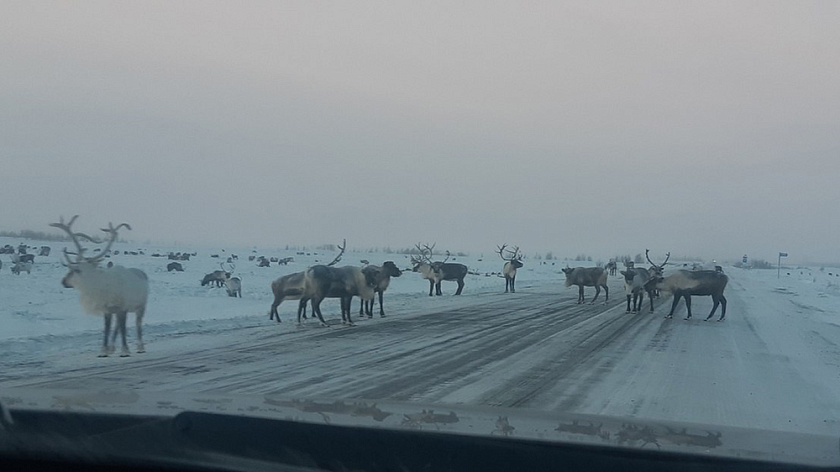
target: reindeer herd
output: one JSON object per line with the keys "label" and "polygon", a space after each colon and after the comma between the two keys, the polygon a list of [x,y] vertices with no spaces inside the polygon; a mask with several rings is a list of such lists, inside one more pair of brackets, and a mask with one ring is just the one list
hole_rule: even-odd
{"label": "reindeer herd", "polygon": [[[110,264],[103,268],[98,265],[108,254],[121,228],[132,229],[127,223],[101,229],[107,236],[107,241],[71,230],[78,214],[66,223],[62,217],[58,223],[49,224],[66,233],[76,248],[76,252],[63,251],[67,273],[61,282],[64,287],[77,289],[83,309],[90,314],[104,316],[104,327],[100,357],[114,353],[117,335],[121,337],[121,357],[130,355],[126,339],[126,320],[129,312],[136,313],[137,353],[145,352],[142,337],[142,320],[145,313],[149,289],[148,277],[141,270]],[[383,297],[392,277],[400,277],[402,272],[393,261],[386,261],[381,266],[373,265],[336,267],[346,250],[346,240],[337,248],[341,251],[330,263],[314,265],[303,271],[282,276],[271,282],[270,287],[274,298],[269,311],[269,319],[281,322],[277,307],[285,300],[298,300],[297,321],[305,320],[307,303],[322,326],[328,326],[321,312],[320,303],[327,298],[340,299],[342,323],[353,327],[351,303],[353,296],[361,299],[359,316],[373,317],[374,300],[378,293],[380,317],[384,317]],[[686,301],[687,319],[691,319],[691,296],[711,296],[714,304],[707,321],[721,305],[720,322],[725,316],[727,303],[723,293],[729,278],[720,270],[679,270],[666,276],[663,270],[670,257],[670,252],[661,264],[653,263],[646,249],[646,258],[651,265],[649,269],[636,267],[627,260],[621,274],[624,279],[627,313],[641,313],[646,293],[653,313],[653,300],[661,291],[673,294],[673,302],[667,318],[671,319],[681,297]],[[440,295],[442,281],[457,282],[456,296],[462,293],[468,269],[464,264],[449,262],[451,254],[446,250],[444,261],[432,261],[435,244],[415,244],[417,254],[411,257],[412,270],[429,281],[429,296]],[[603,287],[605,303],[609,301],[608,275],[615,272],[615,261],[604,267],[563,267],[566,288],[575,285],[579,288],[577,304],[584,303],[584,287],[594,287],[597,291],[590,303],[595,303]],[[235,266],[229,257],[227,266],[206,275],[201,281],[201,286],[224,286],[231,297],[241,297],[241,278],[232,276]],[[515,293],[516,270],[524,266],[518,245],[510,249],[504,244],[497,246],[497,252],[504,263],[505,293]],[[82,241],[105,245],[104,249],[97,248],[93,257],[87,257]],[[116,325],[112,334],[111,327],[116,314]]]}

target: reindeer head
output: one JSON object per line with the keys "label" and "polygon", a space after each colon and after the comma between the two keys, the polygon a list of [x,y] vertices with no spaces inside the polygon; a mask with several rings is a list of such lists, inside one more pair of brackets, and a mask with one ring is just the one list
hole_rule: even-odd
{"label": "reindeer head", "polygon": [[433,249],[436,243],[433,243],[431,246],[427,244],[422,245],[419,243],[415,245],[415,246],[419,253],[417,256],[411,256],[412,269],[414,272],[418,272],[420,267],[424,265],[432,265],[431,257],[433,253]]}
{"label": "reindeer head", "polygon": [[383,271],[387,274],[392,277],[400,277],[402,274],[402,272],[396,265],[393,261],[387,261],[382,264]]}
{"label": "reindeer head", "polygon": [[506,251],[507,243],[497,247],[497,251],[502,259],[512,264],[512,266],[516,268],[520,268],[524,265],[521,260],[523,256],[519,251],[519,247],[515,246],[513,250],[507,249]]}
{"label": "reindeer head", "polygon": [[666,258],[664,262],[660,265],[655,264],[649,257],[649,251],[647,248],[645,255],[647,260],[651,265],[650,272],[660,277],[664,272],[664,267],[667,263],[670,257],[670,252],[666,253]]}
{"label": "reindeer head", "polygon": [[[58,228],[66,232],[70,237],[76,248],[76,252],[68,252],[66,247],[62,250],[66,263],[63,263],[69,270],[68,274],[62,279],[62,285],[66,288],[72,288],[77,275],[86,271],[98,268],[98,264],[108,255],[111,247],[118,237],[118,232],[123,226],[130,230],[130,225],[123,223],[115,227],[109,221],[109,227],[101,230],[108,234],[109,238],[104,248],[101,249],[96,256],[90,257],[84,257],[85,249],[79,240],[83,239],[96,244],[102,244],[103,241],[80,232],[73,232],[71,228],[78,216],[76,214],[69,222],[65,223],[62,216],[59,223],[51,223],[50,226]],[[69,258],[73,255],[74,259]]]}

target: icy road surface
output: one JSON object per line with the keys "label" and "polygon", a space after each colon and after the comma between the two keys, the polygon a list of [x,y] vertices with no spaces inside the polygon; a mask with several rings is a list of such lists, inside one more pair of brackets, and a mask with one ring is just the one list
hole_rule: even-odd
{"label": "icy road surface", "polygon": [[[1,342],[4,354],[0,361],[0,391],[6,387],[73,389],[106,388],[257,395],[272,394],[291,398],[414,401],[430,404],[462,404],[513,407],[840,435],[840,327],[837,323],[838,290],[827,274],[797,273],[777,281],[775,271],[748,271],[726,268],[731,280],[726,292],[729,303],[725,322],[703,321],[711,307],[710,297],[695,297],[692,320],[685,322],[682,302],[673,320],[664,320],[671,299],[657,301],[656,314],[626,314],[620,277],[610,278],[611,302],[576,305],[577,289],[562,287],[562,278],[527,281],[521,276],[516,294],[499,293],[504,283],[496,277],[481,289],[468,281],[464,296],[453,297],[454,284],[444,284],[444,297],[426,297],[427,284],[416,274],[404,273],[421,293],[386,295],[387,318],[358,319],[356,327],[341,327],[336,300],[324,302],[331,328],[321,328],[311,321],[299,328],[290,320],[297,302],[281,304],[282,324],[268,321],[267,314],[169,323],[165,328],[149,326],[148,353],[97,359],[99,334],[93,331]],[[253,303],[253,312],[267,313],[270,298],[254,301],[215,297],[205,309],[227,309],[231,303]]]}

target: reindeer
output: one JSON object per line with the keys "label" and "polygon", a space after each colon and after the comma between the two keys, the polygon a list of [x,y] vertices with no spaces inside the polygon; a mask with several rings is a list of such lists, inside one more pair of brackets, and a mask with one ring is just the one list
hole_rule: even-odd
{"label": "reindeer", "polygon": [[[650,250],[646,249],[645,256],[647,260],[651,265],[649,269],[651,277],[658,277],[663,276],[664,272],[664,268],[668,261],[670,257],[670,252],[666,253],[666,257],[664,262],[662,264],[658,265],[652,261],[649,257],[649,251]],[[655,298],[659,298],[661,292],[655,288],[649,292],[649,296],[653,296]]]}
{"label": "reindeer", "polygon": [[605,303],[607,303],[609,298],[609,289],[607,285],[607,273],[604,268],[598,267],[592,267],[586,268],[582,267],[572,268],[567,267],[562,269],[566,277],[565,286],[569,287],[576,284],[579,288],[579,297],[577,303],[580,304],[584,302],[584,286],[593,286],[597,289],[595,296],[590,303],[594,303],[598,297],[603,286],[605,293]]}
{"label": "reindeer", "polygon": [[[644,294],[647,290],[645,285],[650,278],[650,273],[647,269],[641,268],[629,268],[620,272],[625,280],[625,292],[627,299],[627,308],[626,313],[636,313],[640,312],[643,304]],[[654,312],[653,303],[653,294],[648,291],[648,296],[650,300],[650,312]],[[631,296],[633,300],[632,311],[631,310]]]}
{"label": "reindeer", "polygon": [[28,275],[31,273],[32,262],[32,258],[27,256],[33,256],[30,254],[23,254],[23,255],[12,253],[11,257],[13,264],[11,268],[11,272],[16,275],[20,275],[20,273],[25,271]]}
{"label": "reindeer", "polygon": [[[278,311],[278,307],[284,299],[298,300],[302,300],[309,287],[310,280],[307,279],[307,271],[289,274],[281,277],[273,281],[270,286],[275,298],[270,309],[270,321],[276,319],[278,323],[281,322]],[[305,310],[305,300],[299,304],[298,312],[298,319],[300,319],[301,311]]]}
{"label": "reindeer", "polygon": [[[383,306],[383,293],[389,286],[391,277],[400,277],[402,272],[393,261],[385,261],[382,266],[368,265],[361,269],[367,278],[373,277],[375,283],[374,290],[379,296],[380,317],[385,317]],[[374,303],[374,299],[368,301],[362,300],[359,315],[361,316],[366,313],[369,319],[373,316],[372,312]]]}
{"label": "reindeer", "polygon": [[441,286],[441,281],[456,281],[458,285],[455,295],[461,295],[464,285],[464,279],[468,271],[467,267],[462,264],[445,262],[450,258],[450,254],[447,250],[445,261],[432,262],[431,258],[435,244],[430,245],[426,244],[422,246],[418,244],[415,245],[419,252],[419,257],[412,256],[411,260],[414,272],[420,272],[423,277],[430,281],[430,289],[429,296],[433,296],[433,289],[436,295],[442,295]]}
{"label": "reindeer", "polygon": [[223,286],[225,282],[230,276],[230,272],[227,271],[223,265],[223,263],[220,263],[221,270],[217,270],[205,275],[201,282],[201,286],[205,286],[209,284],[212,288],[213,285],[218,288]]}
{"label": "reindeer", "polygon": [[233,297],[237,297],[241,298],[241,279],[238,277],[233,277],[231,276],[235,269],[235,264],[230,263],[229,271],[224,273],[224,283],[228,296]]}
{"label": "reindeer", "polygon": [[167,272],[176,271],[180,272],[184,271],[183,267],[180,263],[176,262],[171,262],[167,264]]}
{"label": "reindeer", "polygon": [[[122,345],[121,358],[130,355],[126,339],[126,320],[128,312],[134,312],[136,316],[137,344],[137,352],[142,353],[146,351],[142,339],[142,319],[145,313],[148,295],[148,279],[145,273],[138,269],[115,265],[108,268],[100,268],[98,265],[107,255],[111,246],[118,237],[118,231],[124,227],[131,230],[129,224],[123,223],[115,227],[110,222],[108,229],[101,229],[110,236],[104,249],[93,257],[85,257],[80,238],[98,244],[102,242],[83,233],[73,232],[71,227],[79,215],[75,215],[66,225],[62,217],[59,223],[49,224],[66,232],[76,247],[76,253],[69,253],[65,247],[63,252],[69,271],[62,280],[62,285],[66,288],[74,288],[79,291],[81,305],[88,314],[104,316],[104,330],[103,343],[100,357],[105,357],[114,352],[117,333],[121,335]],[[117,323],[109,346],[112,317],[117,314]],[[75,260],[71,260],[70,254],[75,254]]]}
{"label": "reindeer", "polygon": [[225,281],[225,285],[228,296],[233,297],[242,297],[241,292],[241,279],[238,277],[228,277]]}
{"label": "reindeer", "polygon": [[713,308],[705,320],[706,322],[713,316],[719,305],[721,305],[721,317],[716,321],[723,321],[726,311],[727,300],[723,294],[729,278],[721,272],[713,270],[700,270],[694,271],[680,270],[675,273],[664,277],[660,275],[654,275],[645,286],[647,290],[657,289],[674,294],[671,310],[665,318],[671,319],[681,296],[685,299],[687,314],[685,320],[689,320],[692,316],[691,311],[691,296],[711,296],[713,301]]}
{"label": "reindeer", "polygon": [[615,260],[611,259],[605,266],[605,268],[610,276],[615,276],[617,271],[617,264]]}
{"label": "reindeer", "polygon": [[375,281],[371,277],[364,274],[360,268],[351,266],[336,268],[332,266],[340,261],[346,247],[346,239],[343,245],[339,245],[340,253],[333,261],[326,265],[316,265],[303,272],[288,275],[275,280],[271,285],[275,297],[270,310],[270,320],[275,318],[280,322],[279,314],[277,308],[284,299],[299,299],[297,321],[301,323],[301,318],[305,316],[305,306],[307,302],[311,302],[313,315],[318,317],[322,326],[328,326],[321,313],[320,304],[324,298],[341,298],[342,321],[352,326],[353,322],[350,316],[350,304],[353,296],[359,296],[364,300],[369,300],[373,298]]}
{"label": "reindeer", "polygon": [[521,262],[522,256],[519,252],[519,247],[515,246],[513,251],[507,250],[508,257],[505,257],[505,249],[507,245],[505,244],[496,247],[499,249],[497,251],[502,259],[506,261],[503,267],[503,272],[506,284],[505,293],[515,293],[515,280],[517,269],[523,267],[523,263]]}

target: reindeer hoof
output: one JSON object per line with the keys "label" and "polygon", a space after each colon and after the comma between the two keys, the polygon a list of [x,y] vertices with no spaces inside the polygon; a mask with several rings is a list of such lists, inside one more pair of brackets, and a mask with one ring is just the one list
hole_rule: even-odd
{"label": "reindeer hoof", "polygon": [[121,352],[120,357],[130,357],[130,354],[128,353],[122,353]]}
{"label": "reindeer hoof", "polygon": [[103,358],[108,357],[108,354],[103,352],[104,353],[100,353],[97,357]]}
{"label": "reindeer hoof", "polygon": [[324,322],[323,322],[319,324],[321,325],[319,326],[324,327],[328,327],[326,328],[330,327],[330,325]]}

